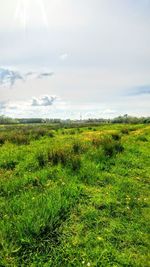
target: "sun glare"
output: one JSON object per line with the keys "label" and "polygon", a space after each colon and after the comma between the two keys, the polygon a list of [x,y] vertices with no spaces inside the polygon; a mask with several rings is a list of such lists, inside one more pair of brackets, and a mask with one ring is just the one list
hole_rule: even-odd
{"label": "sun glare", "polygon": [[29,27],[38,22],[46,27],[48,27],[48,21],[44,3],[42,0],[19,0],[17,4],[16,10],[15,13],[15,20],[17,20],[20,26],[25,30]]}

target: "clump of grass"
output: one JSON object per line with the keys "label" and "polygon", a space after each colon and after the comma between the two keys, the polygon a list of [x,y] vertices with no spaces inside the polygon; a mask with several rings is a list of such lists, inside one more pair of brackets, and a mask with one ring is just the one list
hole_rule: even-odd
{"label": "clump of grass", "polygon": [[121,137],[119,133],[114,133],[111,135],[113,140],[118,141],[122,138]]}
{"label": "clump of grass", "polygon": [[61,148],[57,147],[59,148],[51,149],[48,151],[48,161],[52,163],[54,165],[56,165],[60,163],[64,165],[66,165],[68,161],[70,155],[70,151],[67,149],[60,147]]}
{"label": "clump of grass", "polygon": [[122,129],[121,130],[122,135],[123,134],[127,134],[128,136],[129,132],[129,129],[128,128],[124,128]]}
{"label": "clump of grass", "polygon": [[92,140],[92,144],[97,148],[99,148],[101,144],[101,140],[103,140],[99,137],[94,137]]}
{"label": "clump of grass", "polygon": [[81,157],[78,155],[72,155],[72,157],[70,157],[68,164],[68,166],[72,169],[70,170],[77,171],[81,168]]}
{"label": "clump of grass", "polygon": [[138,136],[137,139],[138,141],[147,142],[148,142],[148,140],[146,136],[144,135],[140,135],[142,136]]}
{"label": "clump of grass", "polygon": [[73,143],[73,148],[72,146],[73,151],[75,154],[79,154],[80,153],[82,148],[81,147],[81,143],[77,142]]}
{"label": "clump of grass", "polygon": [[69,134],[71,135],[75,135],[76,133],[76,131],[72,129],[73,130],[70,130]]}
{"label": "clump of grass", "polygon": [[37,139],[38,138],[42,137],[47,134],[47,130],[43,128],[37,128],[34,133],[34,135]]}
{"label": "clump of grass", "polygon": [[17,164],[17,161],[14,159],[6,159],[8,160],[4,160],[3,163],[1,163],[0,167],[7,170],[14,170]]}
{"label": "clump of grass", "polygon": [[124,149],[120,141],[119,142],[120,138],[120,135],[116,134],[111,137],[111,136],[93,138],[92,143],[97,149],[100,148],[103,150],[105,156],[107,156],[111,157],[116,154],[122,152]]}
{"label": "clump of grass", "polygon": [[48,136],[52,138],[55,137],[55,132],[54,131],[50,131],[48,134]]}
{"label": "clump of grass", "polygon": [[87,144],[85,144],[85,142],[78,140],[74,140],[72,146],[72,150],[74,154],[78,154],[83,153],[87,150]]}
{"label": "clump of grass", "polygon": [[0,136],[0,145],[3,145],[5,143],[6,139],[6,138],[2,133]]}
{"label": "clump of grass", "polygon": [[48,162],[48,157],[46,153],[42,151],[39,151],[36,156],[36,160],[37,160],[40,167],[43,168],[45,165],[46,167],[46,165]]}
{"label": "clump of grass", "polygon": [[123,151],[124,149],[121,143],[122,142],[112,140],[111,138],[104,138],[102,142],[102,148],[104,152],[104,155],[110,157],[114,156],[114,155]]}
{"label": "clump of grass", "polygon": [[25,145],[29,144],[29,137],[28,136],[23,134],[24,133],[17,133],[19,134],[15,133],[9,138],[10,142],[11,142],[18,145]]}

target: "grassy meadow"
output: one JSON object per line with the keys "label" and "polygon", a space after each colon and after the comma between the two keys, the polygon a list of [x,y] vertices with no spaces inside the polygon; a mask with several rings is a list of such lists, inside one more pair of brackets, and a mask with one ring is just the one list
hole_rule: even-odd
{"label": "grassy meadow", "polygon": [[146,267],[150,266],[149,225],[150,220],[149,199],[150,157],[150,125],[105,124],[97,126],[67,128],[63,127],[52,127],[52,125],[26,125],[0,126],[0,259],[0,267],[10,266],[55,267],[78,267],[82,266],[101,267]]}

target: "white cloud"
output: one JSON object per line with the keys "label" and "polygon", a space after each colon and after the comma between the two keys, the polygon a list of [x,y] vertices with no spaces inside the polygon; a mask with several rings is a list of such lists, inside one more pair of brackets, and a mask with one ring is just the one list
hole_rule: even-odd
{"label": "white cloud", "polygon": [[69,55],[66,53],[60,55],[60,60],[65,61],[68,57]]}
{"label": "white cloud", "polygon": [[54,101],[56,100],[56,96],[50,96],[46,95],[38,98],[33,98],[32,101],[31,105],[35,107],[40,106],[49,106],[53,105]]}

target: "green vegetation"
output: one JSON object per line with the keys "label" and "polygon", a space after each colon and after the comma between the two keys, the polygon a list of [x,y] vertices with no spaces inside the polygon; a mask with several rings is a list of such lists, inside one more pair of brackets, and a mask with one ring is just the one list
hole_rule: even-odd
{"label": "green vegetation", "polygon": [[82,266],[101,267],[145,267],[150,266],[149,243],[149,223],[150,219],[149,206],[150,149],[150,126],[142,124],[107,124],[82,127],[83,125],[70,128],[63,126],[54,125],[10,125],[0,126],[0,252],[0,266],[5,267],[9,266],[56,267],[78,267]]}
{"label": "green vegetation", "polygon": [[72,120],[68,119],[64,120],[58,119],[54,119],[30,118],[26,118],[14,119],[7,117],[3,116],[5,115],[0,115],[0,125],[9,124],[43,124],[48,123],[46,124],[51,124],[56,127],[56,126],[67,127],[76,127],[80,125],[81,126],[88,126],[88,124],[90,129],[92,125],[97,125],[105,123],[112,123],[116,124],[120,123],[129,124],[149,124],[150,122],[150,117],[136,117],[130,116],[127,114],[123,115],[125,116],[120,116],[112,119],[108,119],[100,118],[96,119],[76,120]]}

